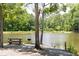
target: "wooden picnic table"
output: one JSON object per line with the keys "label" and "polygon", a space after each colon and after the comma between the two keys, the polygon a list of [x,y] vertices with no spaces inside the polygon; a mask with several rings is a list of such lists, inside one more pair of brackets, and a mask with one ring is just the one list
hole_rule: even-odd
{"label": "wooden picnic table", "polygon": [[12,44],[21,45],[22,43],[22,39],[18,38],[9,38],[8,42],[10,43],[8,44]]}

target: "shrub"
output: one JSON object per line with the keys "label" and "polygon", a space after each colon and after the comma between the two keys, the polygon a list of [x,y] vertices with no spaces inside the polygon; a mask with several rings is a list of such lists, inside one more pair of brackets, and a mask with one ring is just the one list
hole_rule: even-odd
{"label": "shrub", "polygon": [[73,47],[75,46],[69,45],[67,49],[67,51],[75,55],[79,55],[77,53],[77,50]]}

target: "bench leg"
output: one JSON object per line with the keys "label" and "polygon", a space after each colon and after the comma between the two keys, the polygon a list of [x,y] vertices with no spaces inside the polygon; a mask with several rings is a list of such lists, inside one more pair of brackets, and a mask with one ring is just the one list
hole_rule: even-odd
{"label": "bench leg", "polygon": [[19,45],[21,45],[21,42],[19,42]]}

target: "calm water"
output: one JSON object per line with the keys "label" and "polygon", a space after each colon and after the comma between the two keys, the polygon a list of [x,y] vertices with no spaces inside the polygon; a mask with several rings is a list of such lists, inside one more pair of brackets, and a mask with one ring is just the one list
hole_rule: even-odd
{"label": "calm water", "polygon": [[[64,49],[64,44],[67,40],[67,34],[65,33],[52,33],[44,32],[43,39],[43,45],[50,47],[53,47],[59,49],[57,48],[61,49],[59,48]],[[33,43],[35,42],[35,36],[33,32],[31,35],[27,35],[28,38],[31,38]],[[39,37],[39,39],[40,39],[40,38]]]}
{"label": "calm water", "polygon": [[[67,42],[68,44],[72,44],[79,52],[79,33],[57,33],[59,32],[55,33],[49,32],[44,32],[43,41],[43,45],[50,47],[53,47],[59,49],[57,48],[62,49],[64,49],[64,43]],[[35,33],[25,34],[14,34],[10,33],[12,34],[4,34],[4,39],[6,39],[6,40],[10,37],[18,37],[23,39],[24,40],[28,40],[26,39],[30,38],[32,39],[32,43],[36,42],[35,41]]]}

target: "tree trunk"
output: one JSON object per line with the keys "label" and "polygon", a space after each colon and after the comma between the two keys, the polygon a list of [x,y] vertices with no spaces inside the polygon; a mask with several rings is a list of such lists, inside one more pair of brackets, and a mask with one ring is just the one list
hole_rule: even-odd
{"label": "tree trunk", "polygon": [[43,44],[43,34],[44,22],[44,8],[45,4],[44,2],[42,8],[43,6],[42,18],[42,22],[41,20],[42,25],[41,32],[41,37],[40,41],[42,42],[39,43]]}
{"label": "tree trunk", "polygon": [[35,48],[38,49],[42,49],[40,48],[39,37],[39,12],[38,7],[38,3],[35,3]]}
{"label": "tree trunk", "polygon": [[2,8],[2,4],[0,4],[0,47],[3,47],[3,19]]}

